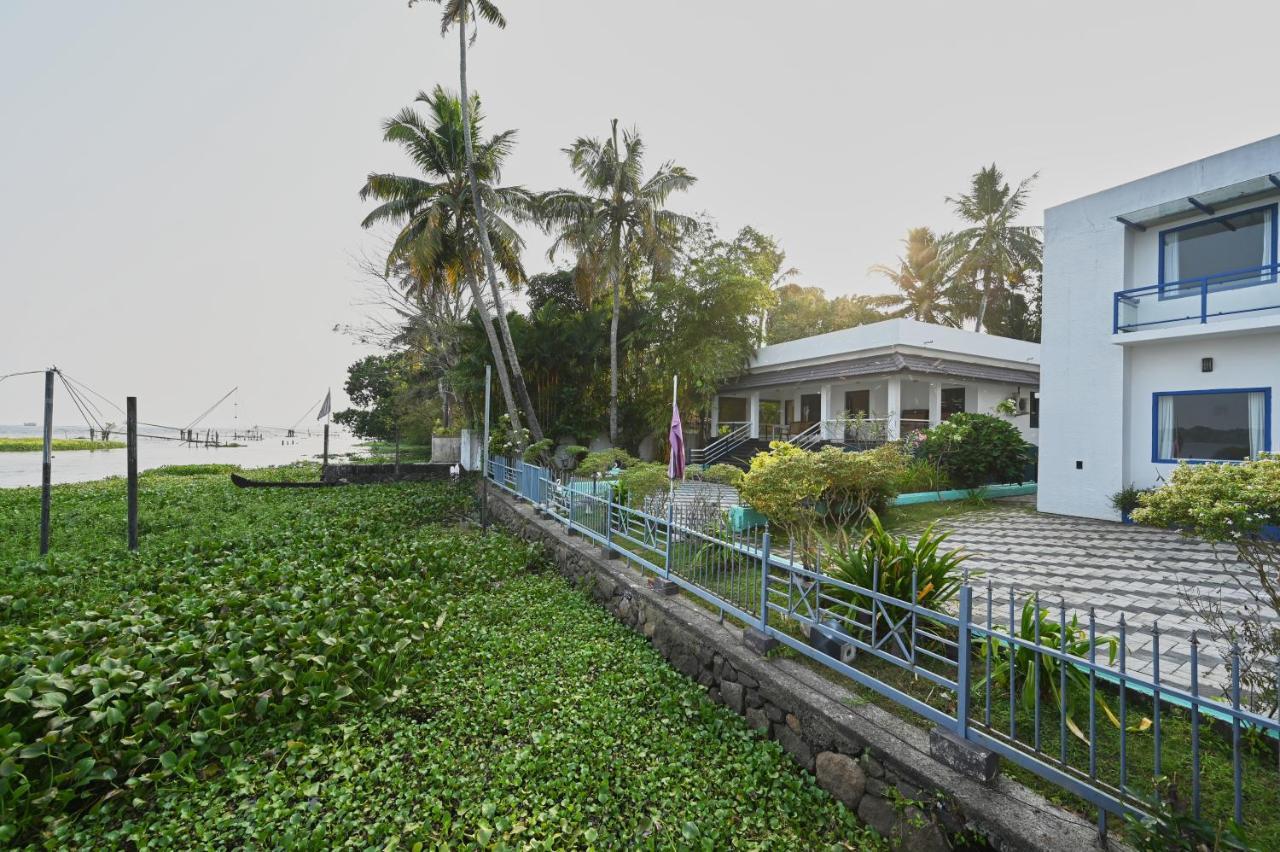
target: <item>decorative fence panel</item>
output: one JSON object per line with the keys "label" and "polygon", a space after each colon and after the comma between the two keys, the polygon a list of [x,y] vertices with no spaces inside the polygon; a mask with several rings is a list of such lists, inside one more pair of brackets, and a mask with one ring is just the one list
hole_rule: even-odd
{"label": "decorative fence panel", "polygon": [[[1038,595],[1018,597],[1011,589],[1006,603],[996,606],[989,581],[982,612],[973,613],[973,588],[967,575],[947,611],[925,607],[913,573],[909,600],[884,593],[878,572],[869,587],[852,584],[824,572],[821,549],[806,557],[774,552],[768,528],[734,532],[721,512],[662,500],[664,512],[646,512],[616,501],[610,486],[584,481],[559,482],[549,470],[517,461],[490,459],[488,477],[498,487],[530,503],[574,533],[595,542],[755,630],[967,740],[983,746],[1097,807],[1099,831],[1105,833],[1107,815],[1150,815],[1155,780],[1171,772],[1189,780],[1188,813],[1201,819],[1206,783],[1230,785],[1228,821],[1247,823],[1245,766],[1268,774],[1269,789],[1280,789],[1280,720],[1248,709],[1241,700],[1239,649],[1230,649],[1231,681],[1221,693],[1203,693],[1198,671],[1200,648],[1194,633],[1186,655],[1191,667],[1191,690],[1168,685],[1160,679],[1160,655],[1178,653],[1162,646],[1158,627],[1153,636],[1154,666],[1150,677],[1127,671],[1128,632],[1122,615],[1118,636],[1099,636],[1093,611],[1083,624],[1062,605],[1042,605]],[[1214,789],[1214,801],[1223,801],[1227,790]]]}

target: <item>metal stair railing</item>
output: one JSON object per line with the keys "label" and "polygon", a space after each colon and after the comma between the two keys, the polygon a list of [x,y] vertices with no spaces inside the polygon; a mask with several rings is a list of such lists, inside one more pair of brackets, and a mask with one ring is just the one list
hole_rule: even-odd
{"label": "metal stair railing", "polygon": [[709,465],[724,457],[738,447],[750,440],[751,425],[747,423],[738,427],[704,447],[690,450],[690,463]]}

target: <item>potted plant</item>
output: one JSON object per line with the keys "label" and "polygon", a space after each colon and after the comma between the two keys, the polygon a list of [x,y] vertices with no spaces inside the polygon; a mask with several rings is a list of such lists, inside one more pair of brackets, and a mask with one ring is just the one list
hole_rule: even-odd
{"label": "potted plant", "polygon": [[1142,494],[1147,493],[1150,489],[1138,489],[1132,484],[1115,493],[1109,498],[1114,508],[1121,513],[1121,522],[1126,525],[1133,525],[1134,521],[1131,517],[1131,512],[1141,506],[1140,499]]}

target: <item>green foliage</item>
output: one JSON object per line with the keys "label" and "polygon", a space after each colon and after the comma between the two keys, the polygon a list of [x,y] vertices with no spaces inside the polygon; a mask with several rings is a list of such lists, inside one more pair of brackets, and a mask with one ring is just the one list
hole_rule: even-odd
{"label": "green foliage", "polygon": [[523,452],[522,448],[528,445],[529,439],[528,430],[523,428],[517,429],[513,428],[509,415],[503,414],[491,424],[489,446],[489,457],[511,458]]}
{"label": "green foliage", "polygon": [[1133,485],[1129,485],[1116,492],[1109,497],[1109,501],[1114,508],[1123,514],[1130,514],[1141,505],[1141,496],[1151,489],[1138,489]]}
{"label": "green foliage", "polygon": [[1131,815],[1126,818],[1125,842],[1139,852],[1165,852],[1169,850],[1184,850],[1188,852],[1225,852],[1229,850],[1250,850],[1261,848],[1250,844],[1244,833],[1231,821],[1225,819],[1216,824],[1193,816],[1178,794],[1177,788],[1167,778],[1156,779],[1155,792],[1144,800],[1150,817],[1141,818]]}
{"label": "green foliage", "polygon": [[670,486],[667,465],[648,462],[640,462],[624,469],[618,478],[618,489],[615,494],[615,499],[622,503],[637,508],[641,507],[646,499],[655,495],[665,494]]}
{"label": "green foliage", "polygon": [[950,478],[930,460],[923,458],[913,458],[908,461],[896,484],[897,493],[904,494],[946,490],[951,488]]}
{"label": "green foliage", "polygon": [[[825,572],[836,579],[926,607],[939,610],[958,593],[963,581],[962,564],[968,557],[961,549],[941,549],[950,534],[936,532],[932,523],[921,533],[914,544],[905,536],[895,535],[885,530],[877,514],[872,510],[867,516],[864,533],[860,539],[837,543],[826,552],[829,559]],[[871,599],[834,586],[824,589],[832,596],[864,610],[871,609]],[[850,618],[860,617],[850,611]]]}
{"label": "green foliage", "polygon": [[721,463],[711,465],[704,470],[691,468],[687,471],[688,478],[702,481],[736,487],[740,485],[745,472],[733,465]]}
{"label": "green foliage", "polygon": [[961,412],[928,430],[922,448],[924,456],[945,472],[954,485],[961,488],[974,488],[989,484],[1020,482],[1029,459],[1029,447],[1016,426],[998,417],[982,414]]}
{"label": "green foliage", "polygon": [[[91,441],[83,439],[54,439],[52,443],[52,451],[92,451],[118,449],[126,447],[126,443],[115,441]],[[0,453],[7,452],[41,452],[43,448],[43,438],[39,437],[26,438],[8,437],[0,437]]]}
{"label": "green foliage", "polygon": [[140,473],[140,477],[154,478],[159,477],[206,476],[211,475],[226,475],[241,472],[241,466],[232,464],[221,464],[212,463],[206,464],[171,465],[154,468]]}
{"label": "green foliage", "polygon": [[423,396],[430,386],[405,352],[387,355],[370,355],[350,365],[344,388],[355,407],[336,412],[333,416],[334,421],[347,426],[359,436],[393,441],[399,424],[402,439],[408,443],[429,443],[434,408]]}
{"label": "green foliage", "polygon": [[893,296],[848,295],[829,299],[820,287],[806,287],[794,283],[781,286],[776,291],[777,305],[769,313],[767,342],[773,344],[876,322],[889,318],[890,313],[885,310],[898,300]]}
{"label": "green foliage", "polygon": [[[992,654],[992,683],[1008,688],[1011,684],[1011,675],[1017,679],[1016,688],[1020,690],[1020,700],[1024,706],[1032,706],[1036,696],[1036,670],[1039,669],[1039,687],[1042,694],[1051,697],[1055,707],[1063,704],[1060,683],[1062,671],[1066,676],[1066,725],[1073,735],[1087,743],[1088,739],[1077,721],[1077,713],[1088,714],[1080,707],[1089,703],[1089,675],[1079,667],[1064,664],[1049,654],[1037,654],[1033,649],[1020,645],[1012,650],[997,637],[990,640],[981,639],[974,642],[981,655]],[[1014,636],[1027,642],[1039,642],[1047,647],[1081,658],[1088,658],[1090,651],[1105,651],[1107,665],[1114,665],[1120,642],[1113,636],[1096,636],[1091,644],[1087,631],[1080,627],[1078,616],[1073,613],[1063,629],[1059,619],[1054,617],[1048,608],[1038,608],[1032,598],[1023,605],[1020,619],[1012,627]],[[1112,725],[1119,727],[1120,721],[1104,696],[1098,694],[1094,699]],[[1148,730],[1152,722],[1145,717],[1128,729],[1137,732]],[[979,683],[975,688],[980,692],[984,687]]]}
{"label": "green foliage", "polygon": [[578,466],[577,471],[578,475],[588,477],[604,474],[616,466],[624,469],[636,466],[642,462],[620,448],[608,448],[601,450],[588,452]]}
{"label": "green foliage", "polygon": [[544,439],[527,446],[522,457],[525,462],[539,466],[561,474],[566,474],[572,471],[589,452],[588,448],[577,445],[568,445],[558,449],[553,439]]}

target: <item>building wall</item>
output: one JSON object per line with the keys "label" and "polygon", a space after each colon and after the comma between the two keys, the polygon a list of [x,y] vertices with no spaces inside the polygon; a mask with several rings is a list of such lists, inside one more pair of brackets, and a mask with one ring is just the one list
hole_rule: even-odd
{"label": "building wall", "polygon": [[[1272,387],[1272,450],[1280,449],[1276,429],[1280,419],[1280,331],[1237,337],[1224,336],[1146,344],[1128,348],[1129,398],[1125,414],[1129,425],[1125,437],[1125,482],[1141,487],[1154,486],[1169,475],[1176,465],[1152,463],[1152,395],[1159,392],[1264,387]],[[1214,372],[1201,373],[1201,358],[1214,358]]]}
{"label": "building wall", "polygon": [[[1045,213],[1043,328],[1041,350],[1041,411],[1039,508],[1043,511],[1111,519],[1117,517],[1108,500],[1131,476],[1127,447],[1140,440],[1143,420],[1137,415],[1138,401],[1131,406],[1125,400],[1126,348],[1112,342],[1113,321],[1112,296],[1115,290],[1157,282],[1154,247],[1144,239],[1167,225],[1148,230],[1140,241],[1113,217],[1280,171],[1280,135],[1048,209]],[[1220,386],[1240,386],[1224,368],[1213,380]],[[1137,355],[1142,364],[1137,380],[1146,381],[1145,356]],[[1150,412],[1145,415],[1148,436]]]}

